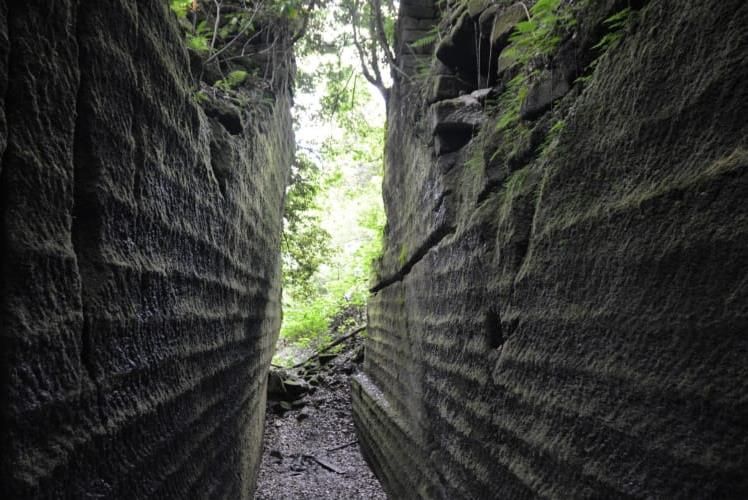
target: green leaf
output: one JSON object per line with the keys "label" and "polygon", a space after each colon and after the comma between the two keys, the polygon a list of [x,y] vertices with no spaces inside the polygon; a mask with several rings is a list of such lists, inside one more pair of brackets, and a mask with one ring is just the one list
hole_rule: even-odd
{"label": "green leaf", "polygon": [[184,18],[189,10],[191,4],[191,0],[170,0],[170,9],[180,18]]}
{"label": "green leaf", "polygon": [[201,20],[197,25],[196,29],[196,33],[199,35],[206,35],[210,33],[211,29],[208,25],[206,20]]}
{"label": "green leaf", "polygon": [[628,20],[632,11],[630,7],[628,7],[623,9],[617,13],[612,15],[603,22],[610,27],[608,28],[620,28],[624,26]]}
{"label": "green leaf", "polygon": [[228,75],[226,79],[228,84],[233,88],[245,82],[248,76],[248,72],[241,70],[234,70],[236,71],[231,71]]}
{"label": "green leaf", "polygon": [[188,47],[199,52],[207,52],[209,49],[209,45],[207,37],[198,35],[191,35],[187,34],[187,43]]}
{"label": "green leaf", "polygon": [[430,33],[414,41],[410,45],[411,47],[416,48],[424,47],[429,45],[436,41],[439,33]]}
{"label": "green leaf", "polygon": [[530,33],[536,29],[537,29],[536,23],[531,20],[526,20],[528,21],[523,21],[518,23],[515,27],[516,32],[521,34],[526,33]]}

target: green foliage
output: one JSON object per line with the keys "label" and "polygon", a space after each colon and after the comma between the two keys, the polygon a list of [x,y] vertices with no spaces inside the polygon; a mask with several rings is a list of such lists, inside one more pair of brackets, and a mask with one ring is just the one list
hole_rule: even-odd
{"label": "green foliage", "polygon": [[249,75],[247,71],[241,70],[234,70],[229,73],[224,79],[219,80],[214,83],[214,87],[218,88],[222,90],[227,91],[235,89],[245,82]]}
{"label": "green foliage", "polygon": [[323,343],[330,324],[330,319],[334,313],[338,309],[338,305],[320,297],[315,300],[311,300],[304,303],[302,307],[288,307],[284,308],[284,313],[282,335],[283,338],[302,347],[308,347],[313,340],[321,340]]}
{"label": "green foliage", "polygon": [[295,181],[296,191],[287,195],[287,219],[285,238],[300,241],[297,234],[305,223],[329,234],[329,252],[322,256],[313,246],[311,237],[298,250],[321,257],[304,268],[287,265],[288,257],[284,255],[284,316],[281,333],[281,345],[312,346],[324,343],[329,336],[329,329],[335,318],[352,307],[364,307],[368,296],[368,284],[374,261],[381,255],[384,214],[381,197],[381,181],[383,126],[371,122],[365,114],[373,98],[363,84],[350,66],[332,61],[337,74],[350,81],[346,84],[334,78],[326,80],[321,111],[315,118],[336,130],[322,143],[317,170],[306,168],[304,182]]}
{"label": "green foliage", "polygon": [[389,74],[389,69],[395,69],[394,73],[403,76],[396,61],[392,48],[394,43],[395,21],[397,11],[395,2],[388,0],[342,0],[332,3],[330,8],[334,11],[335,24],[343,28],[341,35],[332,44],[342,51],[348,46],[354,46],[362,76],[379,90],[385,98],[388,94]]}
{"label": "green foliage", "polygon": [[496,130],[505,132],[510,130],[516,126],[519,122],[521,105],[526,96],[528,91],[527,80],[527,75],[521,72],[509,81],[505,89],[500,96],[498,100],[498,105],[501,115],[496,125]]}
{"label": "green foliage", "polygon": [[511,198],[517,195],[523,188],[528,177],[529,171],[529,167],[525,167],[521,169],[514,172],[509,176],[505,182],[504,186],[506,191],[507,198]]}
{"label": "green foliage", "polygon": [[248,75],[247,71],[241,70],[234,70],[229,73],[226,79],[227,83],[233,88],[234,88],[246,81]]}
{"label": "green foliage", "polygon": [[501,218],[507,217],[510,212],[515,201],[523,192],[528,184],[528,181],[531,167],[527,166],[513,172],[505,181],[502,202],[500,208],[500,214]]}
{"label": "green foliage", "polygon": [[593,46],[593,49],[603,52],[616,45],[623,37],[623,31],[628,22],[632,12],[631,8],[627,7],[607,18],[604,23],[608,31],[601,39],[598,43]]}
{"label": "green foliage", "polygon": [[228,43],[232,38],[240,33],[254,33],[258,27],[256,21],[258,17],[261,19],[265,16],[252,10],[242,10],[235,13],[224,16],[224,21],[219,28],[217,35],[219,41]]}
{"label": "green foliage", "polygon": [[627,7],[609,17],[604,21],[607,31],[603,36],[592,48],[598,51],[597,57],[585,68],[583,76],[578,77],[576,81],[582,83],[586,83],[591,77],[592,73],[599,63],[601,58],[606,52],[619,44],[624,35],[624,31],[630,20],[633,11]]}
{"label": "green foliage", "polygon": [[[572,3],[561,0],[539,0],[529,9],[529,19],[518,23],[509,40],[510,44],[501,56],[520,66],[518,74],[508,82],[498,101],[498,108],[501,113],[495,129],[504,134],[505,142],[517,142],[526,131],[520,120],[520,110],[529,90],[528,83],[538,71],[533,66],[536,61],[549,56],[556,51],[563,38],[577,24]],[[494,156],[500,153],[498,149]]]}
{"label": "green foliage", "polygon": [[325,63],[320,67],[319,77],[325,86],[325,92],[321,101],[321,117],[327,119],[332,119],[336,116],[345,116],[353,110],[356,104],[357,76],[355,69],[352,65],[344,65],[339,57],[335,63]]}
{"label": "green foliage", "polygon": [[541,146],[541,153],[545,155],[549,152],[550,148],[554,145],[559,136],[564,129],[566,124],[564,120],[558,120],[552,125],[547,134]]}
{"label": "green foliage", "polygon": [[530,18],[517,24],[514,32],[510,37],[510,45],[502,55],[517,63],[524,65],[536,58],[549,55],[555,51],[562,39],[562,35],[577,23],[569,5],[561,0],[538,0],[530,10]]}
{"label": "green foliage", "polygon": [[172,11],[180,18],[186,17],[187,13],[191,8],[193,4],[192,0],[170,0],[169,4]]}
{"label": "green foliage", "polygon": [[407,262],[409,253],[407,245],[403,245],[400,250],[400,252],[398,258],[398,262],[400,266],[404,266]]}
{"label": "green foliage", "polygon": [[431,29],[422,37],[410,43],[410,46],[414,48],[419,48],[428,46],[434,43],[441,37],[438,24]]}
{"label": "green foliage", "polygon": [[384,28],[385,36],[387,40],[390,45],[394,43],[395,36],[396,20],[394,9],[393,9],[388,12],[385,9],[383,12],[383,24]]}
{"label": "green foliage", "polygon": [[210,49],[210,43],[209,38],[211,30],[208,26],[206,20],[201,20],[196,27],[194,33],[187,33],[186,38],[188,47],[198,52],[208,52]]}
{"label": "green foliage", "polygon": [[201,104],[207,101],[208,97],[205,93],[205,92],[201,90],[198,90],[193,93],[193,97],[195,101],[197,104]]}
{"label": "green foliage", "polygon": [[284,220],[284,237],[282,243],[282,252],[284,268],[284,285],[289,295],[298,301],[306,301],[315,294],[316,288],[312,278],[319,268],[331,255],[330,242],[330,235],[321,225],[318,198],[322,187],[320,181],[321,174],[318,166],[309,158],[299,153],[292,168],[292,177],[286,194]]}
{"label": "green foliage", "polygon": [[[200,55],[203,67],[197,80],[203,80],[203,76],[208,75],[207,83],[213,83],[222,90],[235,89],[246,80],[247,72],[240,73],[232,70],[243,70],[261,58],[252,58],[260,50],[270,54],[271,59],[276,59],[281,51],[271,49],[282,40],[277,34],[284,33],[290,35],[287,39],[294,41],[305,31],[308,18],[307,10],[326,4],[328,0],[223,0],[214,2],[209,0],[169,0],[169,5],[180,20],[186,47]],[[214,77],[218,73],[229,75],[216,83]],[[266,63],[273,71],[278,65]],[[263,63],[268,57],[263,57]]]}
{"label": "green foliage", "polygon": [[[475,175],[481,173],[484,167],[484,163],[483,151],[482,147],[471,147],[468,157],[465,162],[465,166]],[[484,146],[482,142],[479,142],[480,146]]]}
{"label": "green foliage", "polygon": [[298,0],[277,0],[271,4],[272,6],[280,16],[290,20],[297,19],[300,15],[302,6],[302,2]]}

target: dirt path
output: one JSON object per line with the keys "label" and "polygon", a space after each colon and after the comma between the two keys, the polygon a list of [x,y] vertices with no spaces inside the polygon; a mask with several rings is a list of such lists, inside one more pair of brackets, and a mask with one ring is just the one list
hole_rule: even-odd
{"label": "dirt path", "polygon": [[341,354],[325,366],[312,368],[305,375],[307,379],[318,379],[317,387],[299,401],[295,401],[291,410],[284,410],[279,402],[269,401],[266,419],[265,443],[255,500],[314,499],[361,499],[374,500],[387,498],[378,481],[366,464],[359,450],[351,414],[350,375],[358,369],[358,364],[354,362],[360,341],[356,340]]}

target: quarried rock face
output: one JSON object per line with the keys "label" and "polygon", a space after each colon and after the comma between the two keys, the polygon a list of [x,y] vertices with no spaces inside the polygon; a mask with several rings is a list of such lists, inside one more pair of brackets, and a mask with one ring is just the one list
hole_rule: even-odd
{"label": "quarried rock face", "polygon": [[[385,252],[369,305],[365,371],[353,384],[354,413],[365,454],[392,498],[740,498],[748,496],[748,90],[748,4],[740,1],[690,3],[688,8],[675,8],[671,2],[652,0],[648,2],[589,2],[571,36],[546,58],[536,61],[521,104],[499,99],[496,108],[484,107],[485,125],[452,150],[435,148],[428,97],[434,81],[400,80],[391,93],[384,195],[388,218]],[[453,14],[443,63],[460,79],[479,65],[458,64],[459,36],[498,24],[475,12]],[[620,40],[601,54],[591,49],[607,32],[603,21],[630,4],[635,8]],[[507,64],[495,75],[479,75],[474,86],[497,77],[496,92],[502,95],[518,71]],[[423,2],[402,1],[401,17],[424,11]],[[496,127],[502,116],[515,112],[517,125]],[[475,40],[463,52],[474,56]],[[425,54],[421,67],[435,66]],[[498,68],[494,59],[479,66]]]}
{"label": "quarried rock face", "polygon": [[279,249],[283,196],[292,149],[288,88],[291,62],[273,56],[273,103],[208,115],[198,106],[182,37],[166,1],[0,1],[0,147],[2,151],[0,209],[0,336],[2,405],[0,486],[4,498],[249,498],[253,491],[262,435],[266,374],[279,323]]}

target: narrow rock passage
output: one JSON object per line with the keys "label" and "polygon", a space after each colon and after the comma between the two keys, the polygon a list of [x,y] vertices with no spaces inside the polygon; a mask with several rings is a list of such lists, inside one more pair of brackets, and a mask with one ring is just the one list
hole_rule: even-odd
{"label": "narrow rock passage", "polygon": [[304,376],[315,384],[309,394],[292,402],[268,400],[263,454],[255,500],[306,499],[387,499],[380,485],[362,457],[354,428],[351,411],[350,376],[360,368],[362,339],[352,339],[342,353],[323,366],[316,365],[293,375]]}

